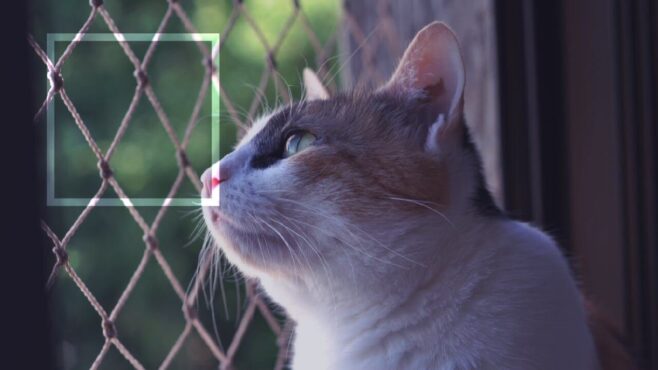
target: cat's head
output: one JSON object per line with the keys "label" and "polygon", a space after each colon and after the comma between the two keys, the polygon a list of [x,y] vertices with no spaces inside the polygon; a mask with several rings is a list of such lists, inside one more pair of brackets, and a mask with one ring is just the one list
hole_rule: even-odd
{"label": "cat's head", "polygon": [[419,32],[408,48],[389,82],[377,90],[348,92],[330,97],[313,72],[305,71],[306,99],[277,109],[256,121],[235,149],[203,175],[204,195],[219,197],[219,206],[204,206],[206,223],[229,260],[250,276],[275,276],[301,278],[315,273],[352,274],[356,271],[380,271],[384,276],[390,267],[422,265],[426,252],[422,243],[402,243],[401,239],[428,228],[439,232],[453,226],[451,219],[467,213],[478,190],[478,163],[463,118],[464,72],[459,45],[452,31],[442,23],[432,23]]}

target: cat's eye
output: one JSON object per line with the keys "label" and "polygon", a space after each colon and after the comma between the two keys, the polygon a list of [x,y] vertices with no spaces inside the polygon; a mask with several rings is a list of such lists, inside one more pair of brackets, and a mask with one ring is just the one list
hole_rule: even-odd
{"label": "cat's eye", "polygon": [[292,134],[288,137],[285,146],[284,153],[284,157],[288,157],[293,155],[305,149],[315,142],[316,138],[313,134],[308,132],[300,131]]}

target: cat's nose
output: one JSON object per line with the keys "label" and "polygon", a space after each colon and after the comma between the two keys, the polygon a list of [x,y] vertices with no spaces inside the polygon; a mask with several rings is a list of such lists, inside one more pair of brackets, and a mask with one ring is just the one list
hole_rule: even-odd
{"label": "cat's nose", "polygon": [[208,196],[212,194],[214,189],[222,183],[226,181],[230,176],[227,165],[222,161],[216,163],[202,174],[201,179],[202,184],[204,193]]}
{"label": "cat's nose", "polygon": [[235,174],[240,171],[245,164],[249,154],[245,151],[235,151],[228,154],[221,160],[205,171],[201,177],[201,181],[203,185],[204,193],[208,196],[212,195],[215,188],[216,188],[222,183],[228,180]]}
{"label": "cat's nose", "polygon": [[221,183],[226,179],[221,177],[219,169],[219,164],[217,163],[211,167],[206,170],[202,175],[200,179],[203,186],[203,191],[204,195],[208,197],[212,194],[214,189]]}

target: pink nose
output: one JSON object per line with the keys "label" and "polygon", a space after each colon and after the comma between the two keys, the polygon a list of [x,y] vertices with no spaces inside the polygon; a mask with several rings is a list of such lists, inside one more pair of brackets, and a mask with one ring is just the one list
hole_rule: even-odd
{"label": "pink nose", "polygon": [[210,168],[205,171],[201,177],[202,184],[207,194],[211,194],[214,189],[222,183],[226,181],[234,175],[246,163],[247,153],[244,151],[236,151],[238,152],[233,152],[225,156],[220,162],[216,163]]}
{"label": "pink nose", "polygon": [[211,184],[210,188],[213,189],[218,185],[219,185],[221,181],[217,178],[215,177],[211,177]]}
{"label": "pink nose", "polygon": [[[208,168],[201,176],[201,180],[204,190],[207,195],[210,195],[214,189],[216,187],[226,180],[226,178],[223,178],[221,175],[217,176],[217,171],[212,170],[212,168]],[[213,172],[215,173],[213,176]]]}
{"label": "pink nose", "polygon": [[[201,179],[202,184],[206,193],[211,194],[214,189],[222,183],[226,181],[230,176],[225,165],[224,167],[223,164],[215,164],[213,167],[209,168],[202,174]],[[216,168],[218,165],[219,169]]]}
{"label": "pink nose", "polygon": [[224,179],[217,178],[215,177],[211,177],[211,183],[210,188],[211,190],[215,188],[217,186],[222,182],[226,180]]}

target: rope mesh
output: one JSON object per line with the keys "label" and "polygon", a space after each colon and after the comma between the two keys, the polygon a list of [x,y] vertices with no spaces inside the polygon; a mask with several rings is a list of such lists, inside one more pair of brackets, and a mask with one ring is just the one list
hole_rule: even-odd
{"label": "rope mesh", "polygon": [[[174,198],[185,181],[189,181],[199,193],[202,187],[198,173],[186,159],[191,137],[198,125],[200,108],[213,84],[217,89],[232,121],[242,134],[263,104],[261,98],[271,82],[282,102],[288,102],[293,99],[278,69],[277,54],[294,24],[299,22],[315,54],[315,68],[321,77],[329,80],[329,88],[333,90],[336,85],[329,64],[335,51],[338,37],[344,36],[337,30],[322,43],[310,20],[297,0],[292,0],[291,10],[280,31],[271,42],[243,2],[238,0],[233,2],[231,12],[216,47],[211,49],[203,42],[196,43],[206,73],[195,104],[182,137],[178,136],[153,87],[148,81],[148,67],[160,42],[156,37],[151,41],[143,58],[139,59],[102,0],[90,0],[90,13],[80,27],[76,35],[57,60],[51,60],[36,40],[29,34],[28,42],[45,67],[50,87],[34,118],[37,123],[51,101],[59,97],[97,160],[101,183],[94,195],[63,236],[57,235],[44,220],[41,225],[44,232],[51,241],[55,262],[47,282],[49,290],[62,270],[68,275],[100,318],[104,342],[90,368],[97,369],[102,365],[113,345],[134,369],[144,369],[140,356],[122,342],[121,331],[116,322],[150,261],[154,260],[164,273],[180,302],[185,323],[184,328],[160,364],[159,369],[168,369],[192,333],[196,332],[210,351],[221,369],[233,369],[235,356],[255,315],[260,314],[276,337],[279,350],[274,369],[283,369],[287,363],[292,323],[281,324],[274,312],[257,292],[254,281],[246,281],[247,303],[234,335],[226,350],[218,344],[210,330],[204,326],[197,313],[197,300],[212,263],[208,260],[200,267],[198,275],[191,283],[191,288],[186,290],[162,252],[158,239],[158,233],[163,217],[171,207],[166,201],[161,204],[153,221],[149,223],[132,203],[116,177],[110,165],[110,160],[132,122],[137,107],[144,99],[153,107],[177,154],[178,172],[166,198]],[[134,75],[137,81],[130,103],[107,150],[102,150],[67,92],[61,70],[95,22],[104,22],[134,68]],[[144,247],[141,259],[114,306],[108,309],[102,305],[69,260],[68,250],[71,240],[111,187],[143,234],[143,240],[135,240],[135,245]],[[222,86],[216,61],[240,17],[247,23],[266,52],[265,66],[245,117],[241,116],[229,93]],[[342,30],[360,45],[359,57],[365,72],[359,79],[377,83],[383,80],[377,71],[368,67],[377,49],[387,49],[397,58],[400,52],[391,17],[381,5],[377,8],[382,25],[368,35],[361,29],[347,7],[343,7],[344,26]],[[161,33],[176,17],[190,34],[198,33],[191,19],[178,1],[170,0],[155,34]]]}

